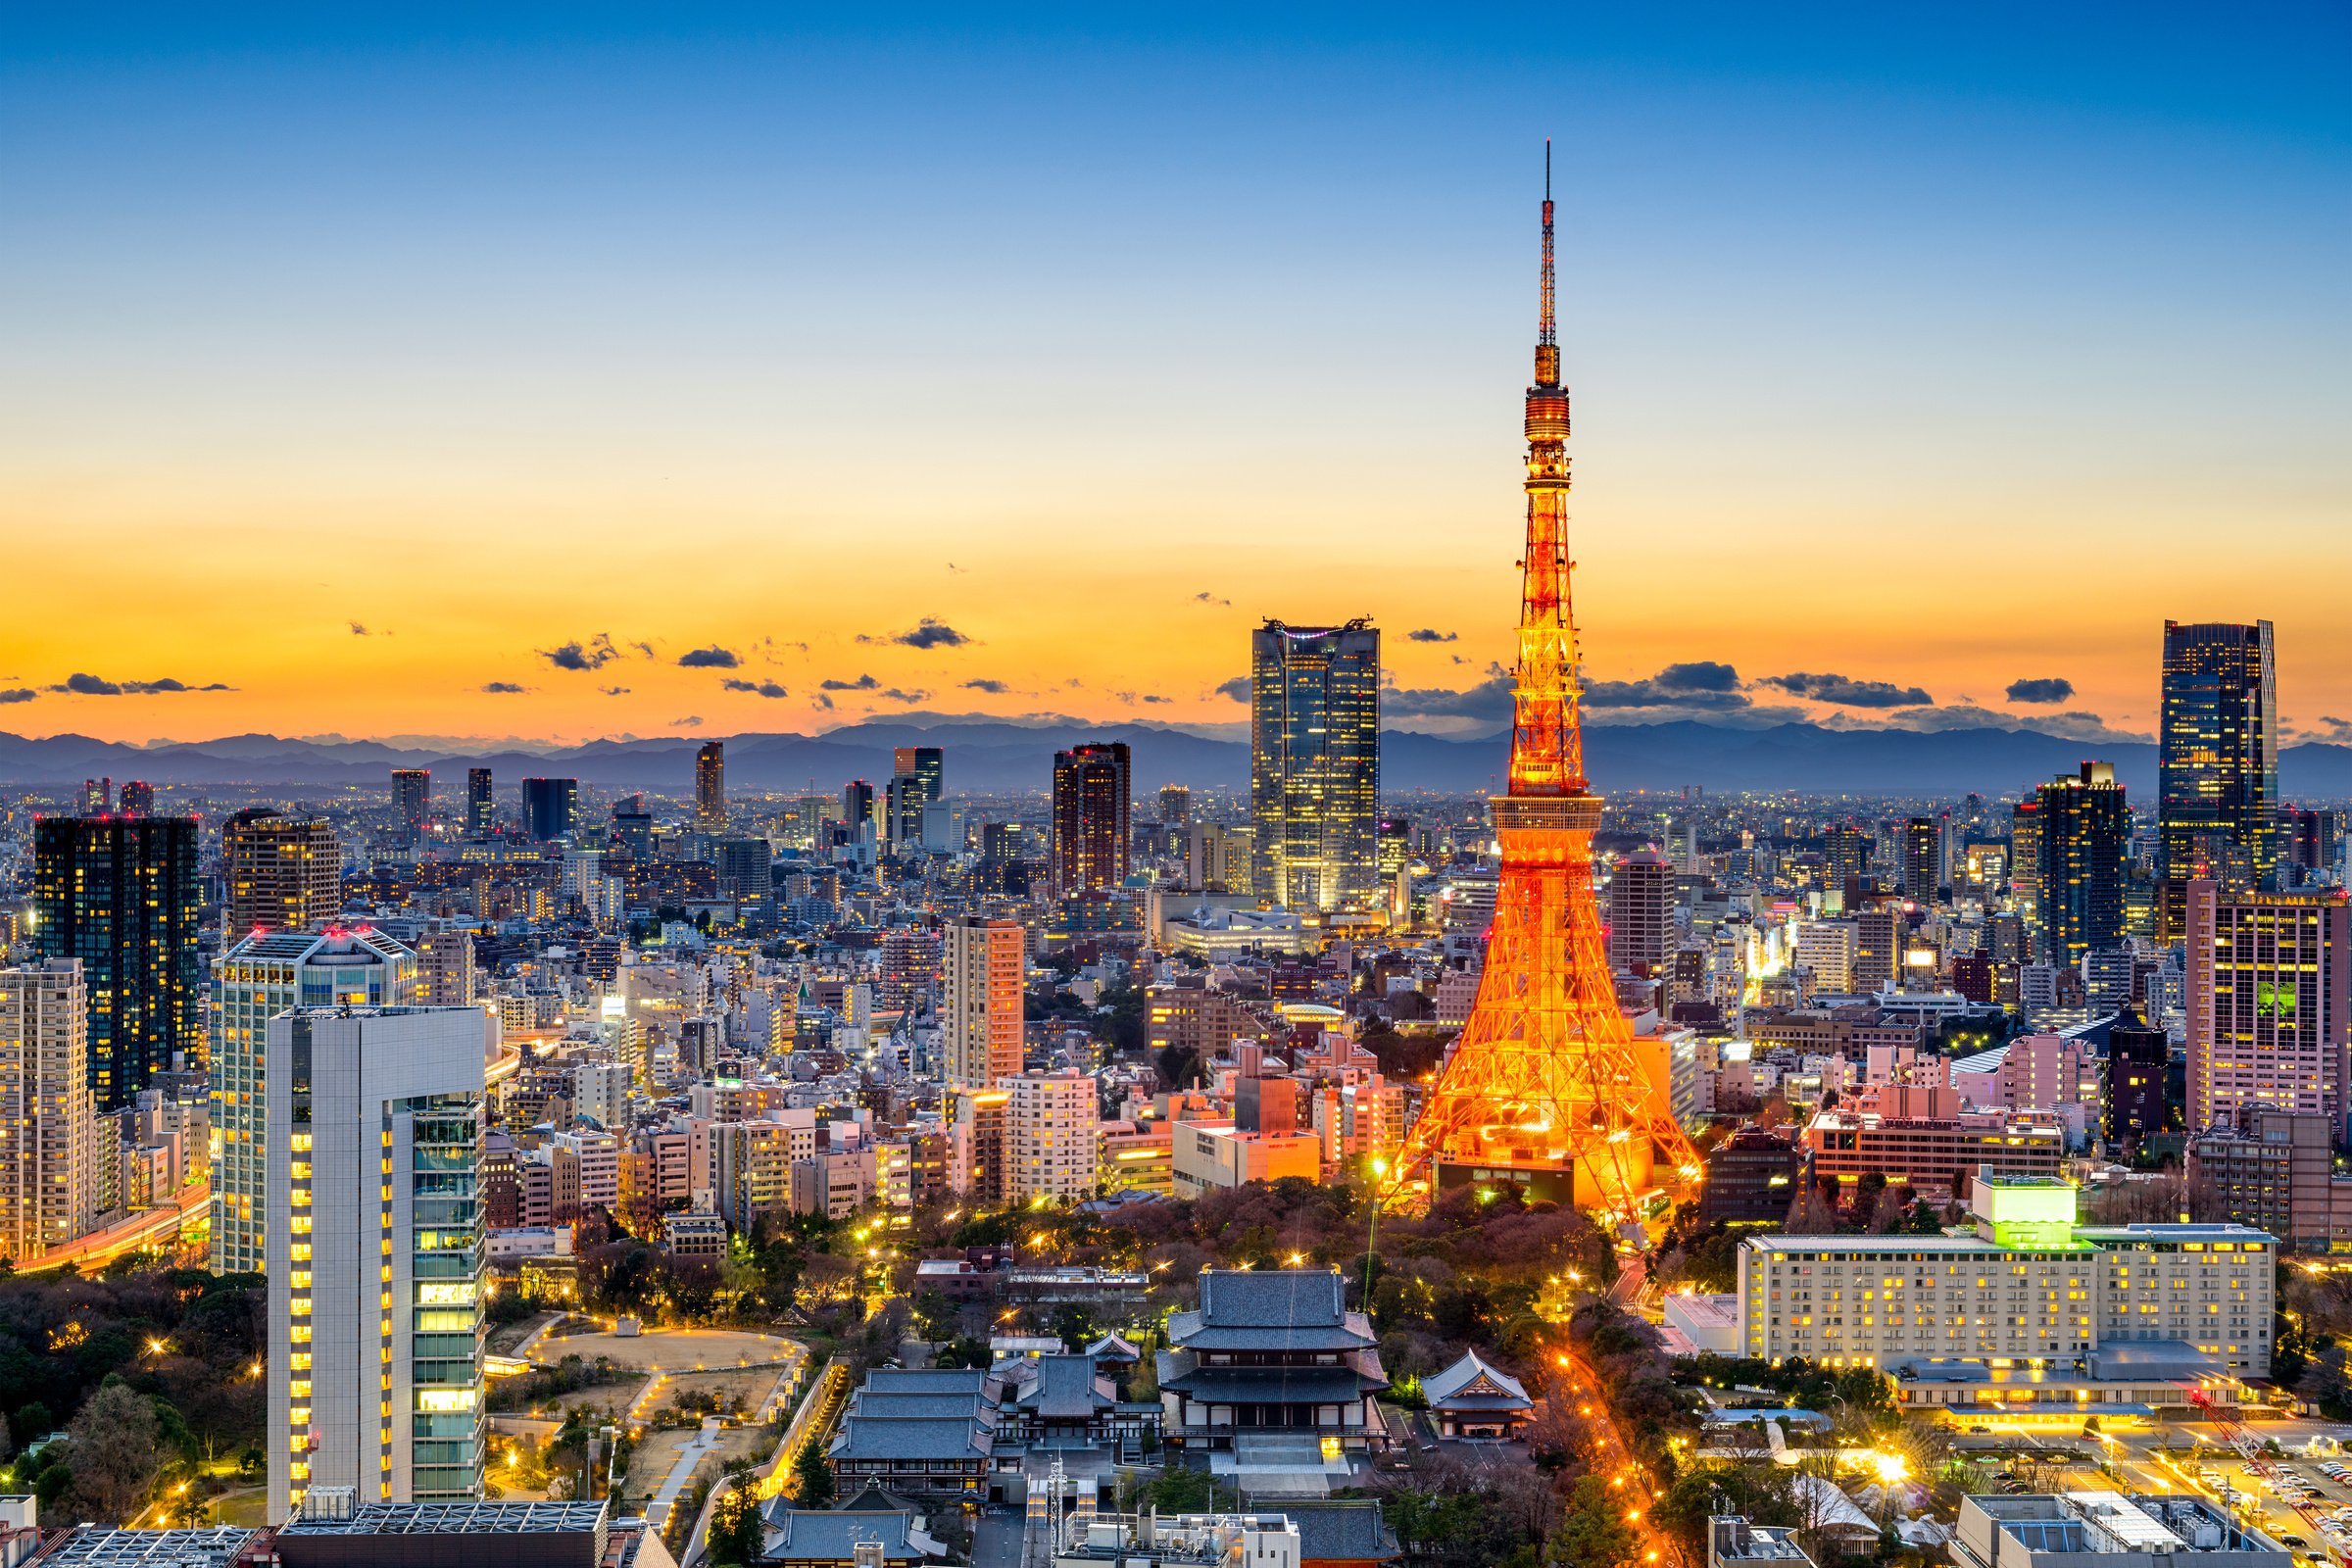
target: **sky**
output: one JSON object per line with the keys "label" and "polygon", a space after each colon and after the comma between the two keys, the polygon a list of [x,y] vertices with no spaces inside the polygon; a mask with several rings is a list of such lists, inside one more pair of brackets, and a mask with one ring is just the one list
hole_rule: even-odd
{"label": "sky", "polygon": [[1475,730],[1501,717],[1523,512],[1518,401],[1530,371],[1544,138],[1555,139],[1565,371],[1575,399],[1573,539],[1592,720],[2034,725],[2092,737],[2152,732],[2162,621],[2273,619],[2289,739],[2352,735],[2352,13],[2341,6],[2095,5],[997,8],[599,7],[7,7],[0,37],[0,730],[140,741],[243,733],[537,737],[802,730],[913,711],[1234,723],[1251,626],[1372,617],[1383,630],[1392,724]]}

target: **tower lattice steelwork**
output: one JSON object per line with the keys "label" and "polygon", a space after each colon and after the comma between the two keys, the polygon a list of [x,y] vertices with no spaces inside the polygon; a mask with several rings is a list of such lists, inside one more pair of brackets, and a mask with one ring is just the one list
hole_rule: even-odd
{"label": "tower lattice steelwork", "polygon": [[1677,1199],[1694,1188],[1700,1175],[1696,1153],[1668,1109],[1662,1062],[1654,1082],[1615,997],[1593,884],[1592,838],[1603,812],[1585,776],[1566,519],[1570,399],[1561,379],[1556,327],[1553,216],[1546,146],[1539,343],[1525,405],[1527,521],[1508,790],[1490,804],[1502,858],[1499,888],[1477,1003],[1407,1140],[1391,1197],[1473,1183],[1515,1181],[1536,1197],[1573,1202],[1614,1217],[1632,1218],[1658,1193]]}

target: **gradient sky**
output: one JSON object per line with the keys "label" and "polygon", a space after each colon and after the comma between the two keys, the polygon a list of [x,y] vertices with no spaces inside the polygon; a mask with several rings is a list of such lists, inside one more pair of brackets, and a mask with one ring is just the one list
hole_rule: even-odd
{"label": "gradient sky", "polygon": [[[1579,613],[1607,718],[1700,712],[1948,724],[1977,709],[2087,732],[2152,730],[2161,620],[2273,618],[2283,714],[2306,737],[2352,729],[2352,15],[2341,6],[2119,6],[1257,8],[956,10],[613,7],[8,8],[0,23],[0,729],[194,739],[247,730],[548,737],[798,729],[911,710],[1228,722],[1256,619],[1377,618],[1408,723],[1491,713],[1488,666],[1509,659],[1543,137],[1558,138],[1564,353],[1574,397]],[[2010,701],[2021,679],[2071,685],[2056,702]]]}

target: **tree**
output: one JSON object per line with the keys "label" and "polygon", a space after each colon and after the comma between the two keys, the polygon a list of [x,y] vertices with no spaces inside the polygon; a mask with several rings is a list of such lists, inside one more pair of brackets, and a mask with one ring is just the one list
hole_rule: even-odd
{"label": "tree", "polygon": [[750,1563],[761,1548],[763,1536],[756,1494],[749,1487],[737,1486],[723,1494],[713,1508],[706,1540],[710,1563],[726,1568]]}
{"label": "tree", "polygon": [[835,1499],[837,1491],[833,1475],[817,1444],[812,1441],[803,1446],[795,1461],[795,1473],[799,1483],[797,1502],[800,1507],[813,1509],[828,1507]]}
{"label": "tree", "polygon": [[926,1341],[936,1344],[954,1338],[960,1321],[960,1310],[941,1293],[934,1289],[926,1291],[912,1302],[912,1314]]}
{"label": "tree", "polygon": [[1625,1517],[1626,1509],[1622,1494],[1614,1493],[1598,1476],[1588,1474],[1577,1481],[1569,1495],[1566,1511],[1552,1538],[1550,1556],[1559,1562],[1592,1568],[1626,1561],[1636,1556],[1636,1533]]}
{"label": "tree", "polygon": [[69,1512],[72,1517],[106,1524],[125,1523],[141,1504],[156,1474],[160,1424],[150,1399],[120,1380],[109,1380],[86,1400],[67,1430],[72,1476]]}

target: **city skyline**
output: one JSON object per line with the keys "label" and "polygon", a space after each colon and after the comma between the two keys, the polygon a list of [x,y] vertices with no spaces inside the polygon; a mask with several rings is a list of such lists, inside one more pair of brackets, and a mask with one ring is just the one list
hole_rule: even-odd
{"label": "city skyline", "polygon": [[[2285,742],[2347,734],[2352,639],[2330,612],[2344,543],[2343,109],[2325,73],[2342,18],[2292,13],[2259,42],[2182,10],[2036,24],[2020,51],[1989,22],[1719,24],[1703,51],[1685,29],[1588,18],[1572,46],[1491,21],[1430,40],[1407,19],[1087,32],[1043,18],[984,32],[775,32],[736,17],[656,35],[609,24],[560,33],[514,12],[410,34],[356,21],[143,35],[17,25],[0,117],[26,241],[1,260],[19,351],[0,379],[0,501],[39,580],[0,652],[0,730],[145,741],[247,732],[522,736],[805,731],[910,710],[1238,725],[1251,626],[1367,616],[1389,633],[1384,718],[1406,728],[1499,724],[1515,455],[1495,434],[1527,325],[1517,219],[1545,133],[1558,137],[1568,383],[1591,394],[1575,520],[1598,722],[1662,715],[1939,726],[1989,716],[2087,738],[2155,732],[2162,621],[2275,621]],[[909,380],[943,375],[979,392],[910,450],[902,417]],[[1660,596],[1745,613],[1656,616]],[[1339,352],[1351,394],[1312,399]],[[1918,612],[1934,583],[1961,588],[1943,616]],[[2215,529],[2263,534],[2265,551],[2220,549]]]}

